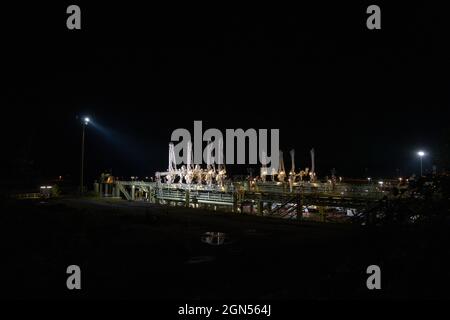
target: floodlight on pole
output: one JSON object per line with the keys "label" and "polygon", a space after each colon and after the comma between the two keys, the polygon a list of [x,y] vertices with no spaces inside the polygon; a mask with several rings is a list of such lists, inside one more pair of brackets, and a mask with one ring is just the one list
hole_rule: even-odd
{"label": "floodlight on pole", "polygon": [[85,143],[85,129],[88,124],[89,124],[90,120],[90,118],[89,117],[85,117],[83,118],[82,129],[82,133],[81,152],[81,163],[80,182],[80,191],[82,195],[84,192],[84,163]]}
{"label": "floodlight on pole", "polygon": [[420,160],[420,175],[423,176],[423,157],[425,156],[425,152],[423,151],[418,151],[417,154],[419,156]]}

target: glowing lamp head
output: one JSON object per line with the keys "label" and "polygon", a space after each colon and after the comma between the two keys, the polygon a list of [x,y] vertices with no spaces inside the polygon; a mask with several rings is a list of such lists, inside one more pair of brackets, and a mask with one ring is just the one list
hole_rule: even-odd
{"label": "glowing lamp head", "polygon": [[86,125],[90,122],[90,118],[88,117],[84,117],[83,120],[85,125]]}
{"label": "glowing lamp head", "polygon": [[424,153],[426,152],[421,151],[417,152],[417,155],[421,157],[422,157],[426,154]]}

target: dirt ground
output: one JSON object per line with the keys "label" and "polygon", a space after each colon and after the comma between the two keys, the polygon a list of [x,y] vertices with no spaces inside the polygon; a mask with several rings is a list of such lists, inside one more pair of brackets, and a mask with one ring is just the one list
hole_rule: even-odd
{"label": "dirt ground", "polygon": [[[196,299],[335,299],[450,298],[447,288],[450,283],[449,253],[450,235],[448,226],[410,226],[383,228],[370,228],[353,225],[305,222],[162,206],[119,200],[86,198],[40,201],[2,202],[0,225],[0,247],[2,254],[2,296],[8,298],[24,298],[95,299],[99,298]],[[74,264],[80,266],[82,274],[82,290],[75,292],[66,289],[66,267]],[[367,266],[376,264],[381,268],[382,290],[368,290],[366,286]],[[205,243],[205,232],[221,232],[226,234],[226,242],[220,246]]]}

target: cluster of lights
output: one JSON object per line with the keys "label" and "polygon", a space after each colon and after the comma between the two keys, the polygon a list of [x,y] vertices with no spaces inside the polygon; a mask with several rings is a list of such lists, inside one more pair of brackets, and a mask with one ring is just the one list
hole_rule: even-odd
{"label": "cluster of lights", "polygon": [[[422,161],[422,158],[427,154],[423,151],[418,151],[417,154],[421,159]],[[384,182],[382,181],[378,181],[378,184],[381,186],[383,186]],[[398,179],[401,183],[404,179],[402,177],[399,177]],[[368,182],[370,183],[372,179],[371,177],[367,177]],[[409,179],[405,179],[406,182],[409,182]]]}
{"label": "cluster of lights", "polygon": [[41,186],[40,189],[52,189],[52,186]]}

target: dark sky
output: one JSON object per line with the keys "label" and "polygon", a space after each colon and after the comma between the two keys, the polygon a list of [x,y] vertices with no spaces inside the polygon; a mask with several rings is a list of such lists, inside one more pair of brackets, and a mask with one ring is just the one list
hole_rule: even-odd
{"label": "dark sky", "polygon": [[424,165],[429,168],[435,161],[449,120],[449,65],[444,12],[435,6],[382,7],[382,30],[370,31],[365,28],[365,5],[330,6],[323,4],[316,7],[286,8],[247,13],[237,8],[186,11],[182,8],[147,8],[131,5],[93,7],[82,4],[82,31],[65,30],[65,3],[52,7],[11,8],[2,28],[5,52],[3,75],[7,94],[2,97],[7,156],[10,166],[29,158],[41,176],[78,175],[79,166],[81,127],[77,115],[90,115],[96,123],[87,130],[87,169],[91,178],[104,169],[113,169],[114,174],[147,176],[166,168],[168,144],[171,132],[178,127],[191,129],[195,120],[203,120],[205,128],[280,128],[282,149],[287,153],[292,148],[296,149],[298,166],[308,166],[310,148],[315,147],[319,174],[327,175],[334,166],[341,175],[352,176],[409,174],[419,168],[415,151],[422,147],[429,153]]}

